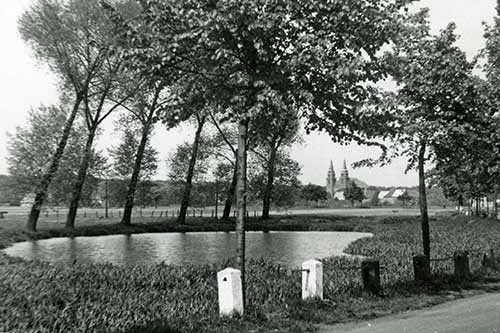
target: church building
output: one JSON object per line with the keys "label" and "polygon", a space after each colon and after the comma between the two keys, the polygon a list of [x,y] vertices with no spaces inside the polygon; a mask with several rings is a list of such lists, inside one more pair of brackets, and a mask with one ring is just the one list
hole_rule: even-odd
{"label": "church building", "polygon": [[353,182],[359,187],[366,193],[367,187],[368,189],[368,184],[358,179],[349,177],[349,173],[347,169],[347,165],[344,159],[343,166],[343,170],[341,171],[339,180],[337,181],[332,161],[330,161],[330,165],[327,176],[326,184],[326,190],[328,194],[329,198],[334,199],[341,200],[345,200],[344,196],[344,192],[347,186]]}

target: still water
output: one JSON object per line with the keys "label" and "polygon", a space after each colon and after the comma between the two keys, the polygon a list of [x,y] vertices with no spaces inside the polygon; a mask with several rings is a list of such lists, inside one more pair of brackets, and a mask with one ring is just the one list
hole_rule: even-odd
{"label": "still water", "polygon": [[[155,233],[145,234],[66,238],[54,238],[50,239],[17,243],[3,251],[9,255],[20,257],[30,260],[37,260],[62,263],[71,263],[75,260],[81,263],[111,263],[121,265],[151,264],[163,262],[171,264],[196,264],[215,263],[236,256],[236,240],[235,233],[217,232],[192,232],[190,233]],[[342,255],[345,248],[352,242],[358,239],[372,236],[368,233],[340,232],[247,232],[247,258],[263,258],[292,267],[299,266],[303,261],[314,258],[322,258],[335,255]]]}

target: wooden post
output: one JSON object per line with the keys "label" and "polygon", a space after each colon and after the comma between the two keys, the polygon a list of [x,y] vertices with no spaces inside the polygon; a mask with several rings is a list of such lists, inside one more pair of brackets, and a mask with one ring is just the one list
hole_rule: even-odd
{"label": "wooden post", "polygon": [[485,253],[483,254],[482,265],[483,268],[487,268],[496,269],[496,260],[493,249],[490,249],[489,255],[488,253]]}
{"label": "wooden post", "polygon": [[380,275],[380,264],[378,260],[369,259],[362,262],[361,269],[362,278],[364,290],[378,295],[381,290]]}
{"label": "wooden post", "polygon": [[469,258],[468,255],[469,255],[467,251],[456,251],[453,257],[455,269],[455,276],[459,279],[466,279],[470,278]]}
{"label": "wooden post", "polygon": [[428,282],[431,280],[431,276],[430,263],[429,258],[423,255],[418,255],[413,257],[414,277],[416,282]]}

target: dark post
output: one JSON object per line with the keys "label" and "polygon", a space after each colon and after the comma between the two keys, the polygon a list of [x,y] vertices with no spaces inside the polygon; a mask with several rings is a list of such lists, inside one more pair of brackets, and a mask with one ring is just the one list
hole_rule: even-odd
{"label": "dark post", "polygon": [[86,211],[84,211],[84,218],[86,218]]}
{"label": "dark post", "polygon": [[108,214],[109,206],[109,192],[108,183],[108,179],[106,176],[105,183],[105,218],[108,219],[109,217],[109,212]]}
{"label": "dark post", "polygon": [[416,282],[429,282],[431,279],[430,261],[429,260],[425,255],[418,255],[413,257],[414,276]]}
{"label": "dark post", "polygon": [[454,254],[453,258],[455,267],[455,276],[460,279],[468,279],[470,276],[469,259],[468,255],[470,254],[466,251],[456,251]]}
{"label": "dark post", "polygon": [[496,269],[496,260],[493,249],[490,249],[489,255],[488,253],[484,253],[482,261],[482,267],[485,268],[489,268]]}
{"label": "dark post", "polygon": [[380,265],[379,261],[370,259],[362,262],[361,269],[362,278],[364,290],[378,295],[381,290],[380,275]]}
{"label": "dark post", "polygon": [[[218,181],[216,178],[215,185],[215,219],[218,219],[218,208],[219,192],[218,185]],[[214,213],[212,210],[212,217],[214,217]]]}

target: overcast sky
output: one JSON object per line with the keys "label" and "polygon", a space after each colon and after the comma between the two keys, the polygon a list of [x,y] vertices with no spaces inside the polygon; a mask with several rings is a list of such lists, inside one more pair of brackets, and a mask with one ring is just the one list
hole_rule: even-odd
{"label": "overcast sky", "polygon": [[[57,90],[55,78],[45,67],[34,59],[30,50],[21,39],[17,30],[17,21],[22,12],[30,6],[32,0],[0,0],[0,145],[0,174],[7,174],[6,155],[6,133],[15,131],[15,127],[24,124],[28,110],[41,104],[57,104]],[[419,6],[430,8],[432,28],[436,33],[450,22],[455,22],[460,39],[458,45],[466,51],[469,57],[474,56],[484,45],[482,22],[491,22],[495,13],[495,0],[421,0]],[[324,184],[329,161],[333,160],[334,166],[338,175],[344,158],[350,163],[361,159],[377,156],[378,150],[355,145],[343,146],[332,143],[327,135],[316,133],[305,137],[305,143],[293,148],[292,156],[302,165],[302,183]],[[350,174],[372,185],[393,186],[408,186],[417,185],[417,175],[413,172],[404,175],[405,161],[399,160],[384,168],[365,168],[350,170]],[[189,139],[186,128],[180,128],[168,132],[158,125],[153,142],[154,146],[160,151],[162,162],[157,178],[165,178],[167,173],[164,160],[175,148],[177,144]],[[111,134],[113,124],[110,120],[105,126],[107,130],[99,144],[101,149],[116,141]]]}

